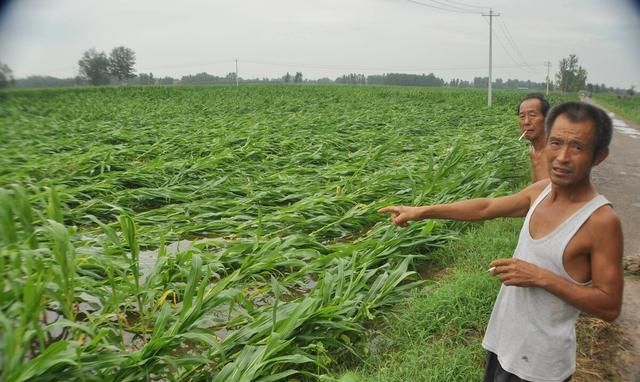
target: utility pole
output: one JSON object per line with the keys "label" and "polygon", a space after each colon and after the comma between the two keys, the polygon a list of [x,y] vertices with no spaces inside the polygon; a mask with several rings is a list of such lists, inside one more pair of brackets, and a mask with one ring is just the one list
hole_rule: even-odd
{"label": "utility pole", "polygon": [[489,67],[488,90],[488,107],[492,107],[492,17],[496,17],[501,15],[497,13],[493,13],[491,7],[489,14],[483,14],[483,16],[489,16],[489,24]]}
{"label": "utility pole", "polygon": [[235,61],[236,71],[235,70],[236,76],[235,75],[236,82],[236,87],[239,88],[239,84],[238,69],[238,60],[236,57]]}
{"label": "utility pole", "polygon": [[550,71],[550,67],[551,63],[552,62],[548,61],[544,63],[547,65],[547,69],[546,86],[546,96],[548,97],[549,92],[549,88],[550,78],[549,79]]}

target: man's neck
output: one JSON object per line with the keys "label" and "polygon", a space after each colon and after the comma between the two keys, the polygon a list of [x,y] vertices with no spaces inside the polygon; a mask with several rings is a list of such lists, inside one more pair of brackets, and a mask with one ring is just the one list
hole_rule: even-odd
{"label": "man's neck", "polygon": [[546,145],[546,136],[539,136],[534,140],[530,142],[532,147],[532,150],[537,153],[538,153],[543,151]]}
{"label": "man's neck", "polygon": [[587,176],[585,179],[577,183],[569,185],[559,185],[552,182],[551,197],[553,201],[582,202],[587,202],[597,195],[597,192],[590,182],[590,176]]}

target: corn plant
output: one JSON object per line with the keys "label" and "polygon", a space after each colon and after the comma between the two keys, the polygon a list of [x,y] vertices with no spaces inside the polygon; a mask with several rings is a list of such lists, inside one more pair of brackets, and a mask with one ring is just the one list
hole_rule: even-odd
{"label": "corn plant", "polygon": [[[358,356],[368,323],[421,284],[414,271],[415,263],[433,261],[433,249],[455,239],[466,226],[449,222],[420,222],[400,231],[376,212],[389,203],[419,204],[440,203],[465,198],[506,194],[518,184],[527,168],[526,148],[518,142],[513,107],[522,94],[497,91],[495,108],[486,110],[480,91],[448,89],[248,86],[244,88],[208,87],[70,89],[50,91],[9,91],[1,98],[0,145],[0,355],[2,381],[262,381],[316,379],[331,373],[344,356]],[[176,248],[177,240],[192,240],[188,246]]]}

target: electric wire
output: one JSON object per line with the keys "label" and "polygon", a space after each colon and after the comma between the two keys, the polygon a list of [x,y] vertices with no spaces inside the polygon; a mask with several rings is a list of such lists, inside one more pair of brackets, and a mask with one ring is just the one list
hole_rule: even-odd
{"label": "electric wire", "polygon": [[478,10],[474,10],[467,8],[463,8],[463,7],[451,4],[444,1],[438,0],[425,0],[427,1],[438,4],[441,6],[443,6],[462,11],[470,12],[471,13],[476,13],[481,12]]}
{"label": "electric wire", "polygon": [[406,0],[406,1],[422,6],[440,10],[456,13],[467,14],[477,14],[480,12],[474,11],[462,11],[449,8],[445,8],[433,5],[428,4],[414,0]]}
{"label": "electric wire", "polygon": [[[516,60],[502,42],[497,33],[495,35],[497,41],[504,51],[514,63],[520,69],[530,74],[534,72],[530,69],[524,66]],[[486,20],[484,21],[488,24],[490,23]]]}
{"label": "electric wire", "polygon": [[450,3],[465,7],[469,7],[473,8],[484,9],[490,8],[489,6],[479,5],[477,5],[467,4],[459,1],[449,0],[446,2]]}
{"label": "electric wire", "polygon": [[[419,72],[440,70],[441,71],[474,70],[485,69],[487,66],[465,66],[461,67],[449,66],[425,67],[415,68],[395,68],[393,69],[377,67],[360,67],[352,66],[330,65],[318,65],[302,63],[288,63],[248,59],[242,59],[240,62],[251,64],[285,67],[294,69],[296,68],[319,69],[327,70],[366,71],[375,71],[387,73],[400,72],[408,72],[412,73]],[[494,65],[494,67],[501,68],[522,68],[521,64],[516,63],[515,65]],[[545,64],[539,64],[540,68]]]}
{"label": "electric wire", "polygon": [[499,21],[499,26],[503,31],[507,40],[507,41],[512,47],[523,63],[527,66],[529,66],[528,62],[527,61],[522,53],[518,47],[518,45],[513,38],[513,37],[508,28],[506,22],[502,19],[504,18],[501,18],[497,21]]}

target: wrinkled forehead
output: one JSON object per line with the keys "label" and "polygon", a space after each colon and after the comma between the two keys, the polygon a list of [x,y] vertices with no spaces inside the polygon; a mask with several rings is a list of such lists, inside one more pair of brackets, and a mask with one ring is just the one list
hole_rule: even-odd
{"label": "wrinkled forehead", "polygon": [[579,120],[581,121],[575,121],[571,119],[565,114],[560,114],[555,120],[550,129],[549,138],[556,137],[567,137],[579,140],[591,144],[595,145],[596,136],[596,130],[594,124],[594,122],[589,119]]}
{"label": "wrinkled forehead", "polygon": [[535,98],[531,98],[533,99],[528,99],[524,101],[520,104],[519,111],[521,112],[534,111],[541,112],[542,108],[542,104],[540,100]]}

